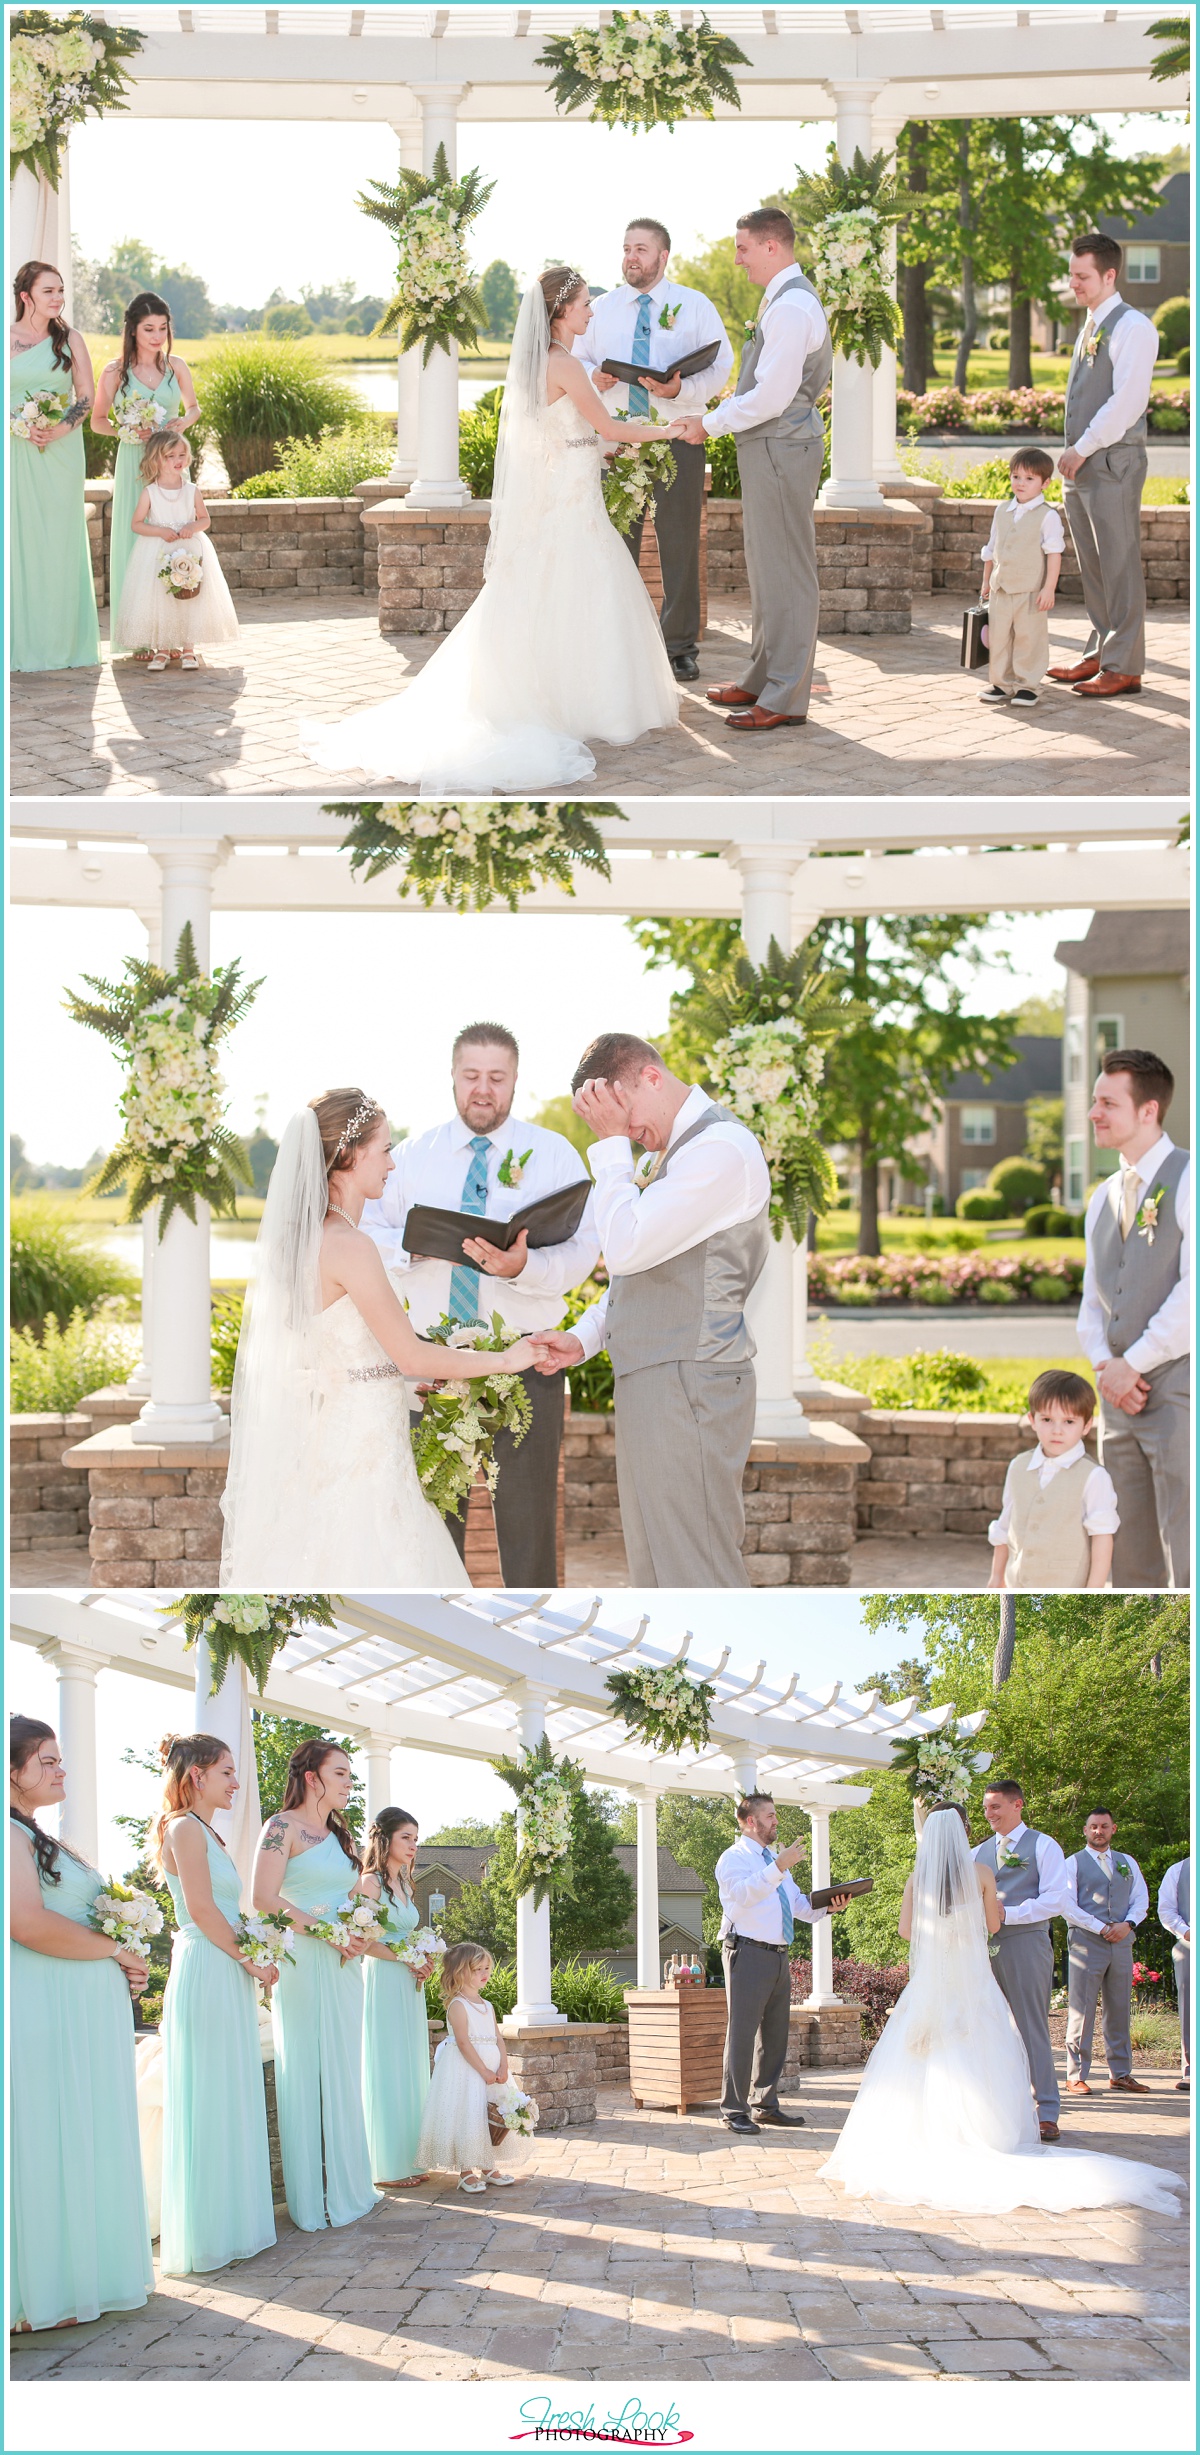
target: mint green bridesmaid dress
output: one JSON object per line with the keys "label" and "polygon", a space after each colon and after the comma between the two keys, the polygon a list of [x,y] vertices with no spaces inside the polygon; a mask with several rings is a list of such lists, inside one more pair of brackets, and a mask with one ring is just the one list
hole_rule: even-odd
{"label": "mint green bridesmaid dress", "polygon": [[[425,1994],[405,1965],[369,1957],[364,1962],[363,2097],[372,2176],[378,2182],[398,2182],[418,2172],[417,2147],[422,2113],[430,2079],[429,2045]],[[382,1892],[378,1906],[391,1942],[404,1941],[420,1924],[417,1906]]]}
{"label": "mint green bridesmaid dress", "polygon": [[[100,665],[100,636],[85,514],[85,445],[81,426],[40,449],[31,443],[10,437],[10,660],[12,671],[37,672]],[[15,411],[35,392],[56,392],[68,404],[74,392],[72,370],[55,364],[51,335],[10,359],[10,406]]]}
{"label": "mint green bridesmaid dress", "polygon": [[[10,2325],[27,2320],[36,2331],[144,2306],[154,2281],[142,2168],[135,2080],[133,2014],[126,1976],[112,1960],[73,1961],[35,1952],[13,1941],[10,1946],[11,2262]],[[62,1851],[57,1861],[58,1885],[39,1877],[44,1907],[84,1927],[103,1878]],[[13,1849],[28,1847],[18,1827],[13,1829]]]}
{"label": "mint green bridesmaid dress", "polygon": [[[200,1931],[189,1916],[179,1877],[166,1875],[177,1919],[161,2027],[163,2054],[163,2147],[160,2257],[164,2274],[206,2273],[255,2254],[275,2241],[265,2097],[254,1981]],[[215,1906],[235,1931],[241,1918],[238,1869],[201,1818],[195,1818],[205,1835]]]}
{"label": "mint green bridesmaid dress", "polygon": [[[376,2206],[362,2103],[363,1981],[359,1960],[343,1961],[332,1947],[297,1933],[292,1944],[294,1966],[283,1966],[273,1999],[276,2094],[287,2207],[295,2225],[306,2232],[347,2225]],[[289,1860],[284,1877],[282,1901],[313,1917],[326,1916],[347,1899],[358,1877],[332,1832],[321,1845]]]}
{"label": "mint green bridesmaid dress", "polygon": [[[144,447],[138,440],[120,440],[117,448],[112,502],[109,553],[110,627],[118,609],[125,573],[134,542],[131,523],[144,483],[139,466]],[[153,390],[129,371],[116,395],[140,396],[163,405],[170,420],[181,414],[183,407],[182,395],[175,373],[170,367]]]}

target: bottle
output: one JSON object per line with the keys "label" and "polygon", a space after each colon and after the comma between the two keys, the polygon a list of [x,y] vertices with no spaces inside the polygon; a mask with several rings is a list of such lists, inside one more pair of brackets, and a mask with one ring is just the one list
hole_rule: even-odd
{"label": "bottle", "polygon": [[693,1952],[691,1963],[691,1982],[698,1986],[703,1984],[703,1974],[696,1953]]}

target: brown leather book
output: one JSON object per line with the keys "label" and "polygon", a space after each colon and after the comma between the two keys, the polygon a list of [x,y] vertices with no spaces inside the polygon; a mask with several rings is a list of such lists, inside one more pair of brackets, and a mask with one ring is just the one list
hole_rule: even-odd
{"label": "brown leather book", "polygon": [[403,1248],[411,1254],[474,1266],[463,1252],[464,1239],[481,1239],[507,1253],[524,1227],[528,1229],[530,1250],[567,1241],[578,1229],[592,1185],[586,1178],[554,1192],[516,1212],[510,1220],[502,1222],[436,1206],[412,1205],[406,1217],[402,1239]]}
{"label": "brown leather book", "polygon": [[815,1891],[809,1895],[810,1905],[815,1909],[828,1908],[835,1894],[847,1893],[858,1897],[873,1890],[873,1878],[869,1877],[849,1879]]}
{"label": "brown leather book", "polygon": [[660,382],[670,382],[677,374],[682,378],[705,370],[713,364],[719,352],[721,342],[717,340],[690,353],[665,368],[634,364],[608,357],[602,363],[602,371],[626,383],[642,384],[647,375]]}

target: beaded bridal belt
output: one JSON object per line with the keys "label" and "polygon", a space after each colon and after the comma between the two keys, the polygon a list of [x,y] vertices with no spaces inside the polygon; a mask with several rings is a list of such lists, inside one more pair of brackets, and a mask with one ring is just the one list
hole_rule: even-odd
{"label": "beaded bridal belt", "polygon": [[354,1382],[367,1382],[391,1378],[403,1378],[399,1368],[391,1361],[367,1367],[348,1368],[347,1379]]}
{"label": "beaded bridal belt", "polygon": [[584,437],[567,439],[567,449],[573,449],[586,448],[590,449],[598,447],[600,439],[596,434]]}

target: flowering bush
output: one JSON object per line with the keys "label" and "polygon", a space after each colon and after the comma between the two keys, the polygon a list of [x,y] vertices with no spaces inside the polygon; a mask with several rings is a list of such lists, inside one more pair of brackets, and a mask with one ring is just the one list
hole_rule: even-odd
{"label": "flowering bush", "polygon": [[824,1213],[837,1198],[835,1169],[818,1137],[819,1105],[817,1095],[824,1071],[824,1044],[859,1017],[857,1007],[839,997],[828,977],[816,970],[806,949],[787,956],[772,939],[766,964],[760,969],[741,956],[726,976],[705,983],[705,1006],[699,1019],[713,1031],[708,1068],[715,1096],[746,1124],[762,1145],[771,1175],[770,1219],[773,1236],[781,1238],[785,1225],[802,1238],[809,1212]]}
{"label": "flowering bush", "polygon": [[971,1743],[955,1737],[949,1730],[934,1733],[912,1734],[891,1741],[895,1768],[904,1774],[911,1799],[926,1806],[943,1801],[963,1807],[969,1798],[974,1774],[985,1772],[993,1761],[989,1753],[972,1752]]}
{"label": "flowering bush", "polygon": [[[517,1446],[530,1428],[530,1399],[519,1377],[499,1369],[493,1374],[430,1391],[411,1435],[418,1476],[426,1497],[444,1515],[460,1516],[476,1476],[481,1471],[489,1491],[495,1491],[499,1471],[493,1447],[499,1431],[509,1430]],[[426,1339],[449,1349],[504,1352],[521,1334],[506,1328],[498,1313],[493,1315],[490,1330],[480,1324],[460,1325],[448,1315],[422,1333]]]}
{"label": "flowering bush", "polygon": [[[848,1957],[835,1959],[833,1965],[833,1983],[838,1995],[863,2007],[863,2042],[869,2046],[880,2037],[888,2014],[899,1999],[909,1980],[908,1965],[878,1966],[862,1963]],[[812,1990],[812,1959],[794,1958],[790,1962],[791,2000],[802,2003]]]}
{"label": "flowering bush", "polygon": [[36,425],[54,426],[62,421],[67,407],[66,395],[55,391],[39,390],[30,394],[12,413],[9,420],[10,430],[15,440],[26,442],[31,440],[32,430]]}
{"label": "flowering bush", "polygon": [[1148,422],[1152,432],[1182,432],[1190,428],[1190,386],[1171,394],[1153,394],[1149,403]]}
{"label": "flowering bush", "polygon": [[849,358],[878,367],[883,349],[893,343],[903,327],[888,256],[888,234],[906,207],[896,182],[886,171],[883,150],[868,160],[857,147],[851,166],[840,164],[832,147],[825,172],[812,174],[797,170],[797,191],[812,229],[814,252],[814,282],[826,311],[834,348]]}
{"label": "flowering bush", "polygon": [[23,166],[57,190],[61,169],[61,148],[71,126],[107,110],[124,108],[129,81],[121,62],[140,52],[145,35],[100,21],[77,9],[58,19],[41,9],[18,9],[9,16],[10,60],[10,178]]}
{"label": "flowering bush", "polygon": [[519,1848],[513,1880],[517,1898],[532,1889],[536,1906],[549,1894],[571,1890],[570,1867],[573,1803],[582,1787],[582,1770],[568,1758],[556,1761],[545,1733],[535,1748],[524,1747],[521,1759],[502,1757],[493,1760],[493,1768],[515,1793],[519,1804],[518,1828]]}
{"label": "flowering bush", "polygon": [[397,292],[374,331],[379,334],[399,333],[402,350],[423,346],[423,363],[427,366],[435,345],[448,352],[452,342],[471,348],[487,323],[487,309],[470,272],[465,233],[488,201],[495,183],[483,181],[477,169],[452,179],[444,146],[438,145],[432,175],[401,168],[395,187],[371,180],[372,195],[359,195],[360,210],[389,227],[398,245]]}
{"label": "flowering bush", "polygon": [[954,432],[979,426],[981,419],[990,422],[981,431],[1000,431],[1007,425],[1017,431],[1030,430],[1062,434],[1065,410],[1065,392],[1057,390],[993,388],[965,393],[950,385],[918,395],[902,389],[897,391],[897,418],[900,429],[912,433],[940,430]]}
{"label": "flowering bush", "polygon": [[326,1594],[250,1594],[186,1592],[160,1611],[165,1620],[182,1622],[185,1648],[191,1648],[202,1635],[208,1647],[210,1660],[210,1695],[217,1695],[231,1661],[240,1660],[252,1674],[261,1696],[273,1658],[305,1625],[331,1629],[335,1624],[331,1597]]}
{"label": "flowering bush", "polygon": [[128,960],[124,984],[83,976],[99,1003],[70,993],[64,1003],[72,1019],[98,1031],[123,1053],[128,1075],[118,1104],[125,1128],[118,1143],[86,1190],[99,1196],[127,1184],[130,1220],[137,1222],[156,1199],[160,1205],[159,1238],[177,1206],[195,1223],[197,1197],[221,1214],[236,1216],[237,1185],[252,1185],[252,1170],[242,1142],[224,1126],[225,1086],[215,1061],[218,1044],[251,1007],[262,981],[243,985],[237,961],[208,975],[199,972],[190,924],[185,925],[177,945],[174,972],[140,959]]}
{"label": "flowering bush", "polygon": [[602,480],[604,498],[609,517],[620,534],[628,536],[641,517],[655,518],[654,489],[657,483],[669,488],[675,481],[677,465],[670,445],[664,441],[626,447],[617,452],[607,466]]}
{"label": "flowering bush", "polygon": [[1050,1259],[1020,1256],[999,1258],[993,1251],[943,1257],[918,1254],[890,1254],[879,1256],[809,1254],[808,1259],[809,1300],[817,1303],[940,1302],[979,1302],[983,1285],[1011,1288],[1013,1299],[1033,1299],[1048,1302],[1050,1287],[1061,1287],[1064,1300],[1082,1293],[1084,1262],[1067,1256]]}
{"label": "flowering bush", "polygon": [[454,911],[483,910],[501,899],[515,912],[519,897],[548,882],[572,896],[574,863],[609,879],[609,862],[596,820],[625,817],[615,803],[559,801],[418,802],[354,802],[325,805],[334,813],[353,820],[341,849],[349,854],[351,871],[368,882],[393,866],[401,867],[399,894],[404,898],[413,886],[427,909],[441,896]]}
{"label": "flowering bush", "polygon": [[590,101],[593,121],[647,130],[657,125],[672,127],[687,116],[713,118],[716,99],[740,109],[740,93],[729,71],[733,65],[749,65],[747,58],[729,36],[716,33],[704,15],[698,25],[675,26],[666,10],[656,10],[652,19],[637,11],[614,10],[606,28],[578,27],[571,34],[551,37],[534,64],[554,71],[550,89],[559,110],[573,111]]}
{"label": "flowering bush", "polygon": [[645,1736],[662,1754],[679,1753],[686,1744],[697,1750],[705,1746],[709,1740],[712,1704],[716,1691],[711,1683],[692,1680],[682,1662],[659,1666],[642,1665],[632,1671],[609,1674],[604,1685],[612,1698],[614,1710],[632,1735]]}

